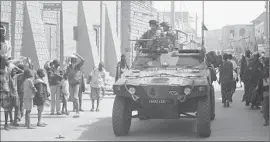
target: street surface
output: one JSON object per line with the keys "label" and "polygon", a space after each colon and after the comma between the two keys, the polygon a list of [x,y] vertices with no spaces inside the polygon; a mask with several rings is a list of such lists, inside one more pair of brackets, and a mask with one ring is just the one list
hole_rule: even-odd
{"label": "street surface", "polygon": [[[111,119],[114,96],[106,96],[101,103],[100,112],[90,112],[91,105],[89,97],[89,94],[84,94],[83,108],[85,111],[81,113],[80,118],[73,118],[74,112],[71,112],[69,116],[62,115],[60,116],[55,115],[53,116],[49,115],[49,108],[46,108],[42,120],[48,124],[46,127],[27,130],[24,126],[24,120],[18,123],[22,126],[16,128],[12,127],[11,131],[1,131],[1,141],[55,141],[60,140],[60,141],[83,140],[99,140],[126,141],[130,140],[173,141],[243,141],[269,141],[269,127],[263,127],[264,122],[262,114],[259,110],[251,110],[242,103],[241,100],[243,93],[243,89],[239,87],[233,98],[233,102],[230,108],[223,108],[221,101],[221,96],[219,87],[216,83],[216,119],[211,123],[212,133],[209,138],[200,138],[196,136],[196,121],[190,119],[168,120],[149,120],[141,121],[137,119],[133,119],[129,135],[124,137],[116,137],[113,132]],[[37,111],[35,107],[31,116],[31,124],[35,126],[37,121]],[[4,121],[3,110],[1,112],[1,129],[3,128]],[[72,104],[69,103],[68,109],[72,111]],[[59,135],[62,137],[59,140]]]}

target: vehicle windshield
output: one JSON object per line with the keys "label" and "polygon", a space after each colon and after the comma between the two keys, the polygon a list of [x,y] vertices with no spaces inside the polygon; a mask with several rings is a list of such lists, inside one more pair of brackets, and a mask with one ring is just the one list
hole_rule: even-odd
{"label": "vehicle windshield", "polygon": [[141,54],[136,57],[132,65],[132,69],[143,70],[141,69],[152,68],[160,68],[158,67],[167,68],[190,68],[197,67],[201,64],[198,58],[197,58],[193,56],[172,56],[172,53],[168,53],[166,54]]}

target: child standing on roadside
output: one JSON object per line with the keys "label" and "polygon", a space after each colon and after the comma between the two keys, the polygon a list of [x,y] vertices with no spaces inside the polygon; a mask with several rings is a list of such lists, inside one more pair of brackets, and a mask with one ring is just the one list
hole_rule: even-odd
{"label": "child standing on roadside", "polygon": [[34,128],[30,126],[30,114],[33,107],[33,99],[35,95],[35,91],[36,93],[37,91],[34,86],[33,79],[33,74],[31,70],[27,69],[24,72],[25,79],[26,79],[23,84],[24,98],[23,97],[24,105],[24,109],[26,110],[25,117],[25,124],[28,129],[32,129]]}
{"label": "child standing on roadside", "polygon": [[70,95],[69,92],[69,85],[67,77],[67,75],[64,75],[63,74],[63,71],[60,71],[60,75],[63,75],[63,77],[62,81],[61,82],[61,92],[63,105],[62,108],[62,114],[70,115],[69,114],[67,108],[67,103]]}
{"label": "child standing on roadside", "polygon": [[35,96],[33,100],[34,104],[35,105],[37,106],[38,114],[38,119],[37,126],[40,127],[45,127],[45,124],[41,124],[41,116],[44,108],[44,104],[47,97],[48,98],[50,94],[48,92],[48,86],[45,82],[44,79],[45,75],[45,71],[42,69],[38,69],[37,72],[37,80],[36,78],[35,83],[34,85],[37,90],[37,93],[36,91]]}

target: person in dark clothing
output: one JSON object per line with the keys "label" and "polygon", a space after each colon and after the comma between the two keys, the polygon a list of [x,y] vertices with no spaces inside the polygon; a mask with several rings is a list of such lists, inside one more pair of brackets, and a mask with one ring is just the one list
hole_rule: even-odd
{"label": "person in dark clothing", "polygon": [[38,69],[37,72],[37,78],[34,83],[34,85],[37,90],[37,92],[35,94],[33,101],[34,105],[38,106],[37,107],[38,113],[38,119],[37,126],[40,127],[45,127],[45,124],[42,124],[41,121],[42,113],[44,108],[44,104],[46,99],[47,98],[51,95],[48,92],[48,88],[49,86],[45,83],[44,79],[45,75],[45,71],[42,69]]}
{"label": "person in dark clothing", "polygon": [[259,53],[258,53],[254,55],[254,57],[250,62],[250,63],[247,67],[246,73],[247,81],[247,86],[248,92],[247,97],[248,103],[251,103],[251,109],[255,108],[253,107],[259,108],[258,105],[258,95],[256,87],[257,87],[262,76],[263,66],[263,65],[259,60]]}
{"label": "person in dark clothing", "polygon": [[50,69],[47,70],[49,70],[48,74],[48,78],[50,86],[51,94],[51,115],[54,115],[55,109],[56,107],[56,113],[57,115],[61,115],[60,110],[61,109],[60,104],[61,87],[61,82],[62,78],[59,73],[60,71],[60,60],[59,62],[56,58],[52,63],[53,63]]}
{"label": "person in dark clothing", "polygon": [[270,82],[269,77],[269,57],[265,58],[264,60],[263,75],[259,82],[258,89],[260,90],[259,93],[262,94],[262,102],[263,100],[262,106],[263,114],[265,121],[264,126],[270,125],[269,124],[269,80]]}
{"label": "person in dark clothing", "polygon": [[117,64],[117,68],[116,73],[115,82],[119,79],[124,71],[124,70],[129,69],[129,65],[128,67],[126,60],[126,57],[123,53],[121,56],[121,61]]}
{"label": "person in dark clothing", "polygon": [[[10,96],[11,105],[9,113],[10,117],[10,122],[15,126],[19,126],[19,124],[17,123],[20,118],[20,111],[19,113],[20,106],[19,95],[18,97],[17,88],[16,77],[15,77],[17,72],[20,73],[24,72],[20,70],[16,70],[14,67],[11,71],[11,73],[9,83],[11,96]],[[12,113],[14,107],[15,109],[14,115],[14,119],[13,121],[13,117]]]}
{"label": "person in dark clothing", "polygon": [[[25,80],[24,73],[19,73],[21,74],[18,74],[16,78],[17,84],[17,91],[19,98],[20,105],[19,107],[20,115],[20,119],[22,118],[24,114],[23,107],[23,96],[24,98],[23,89],[23,83]],[[22,70],[24,70],[25,66],[24,68],[24,65],[20,64],[22,65],[18,65],[18,67]]]}
{"label": "person in dark clothing", "polygon": [[170,27],[172,27],[168,24],[170,23],[164,22],[163,22],[159,25],[163,28],[163,32],[165,32],[167,37],[169,37],[170,40],[173,46],[174,47],[175,47],[176,35],[171,29]]}
{"label": "person in dark clothing", "polygon": [[8,67],[8,61],[7,57],[0,55],[0,100],[1,106],[4,110],[5,122],[4,128],[5,130],[9,130],[8,121],[9,112],[10,106],[10,94],[9,79],[9,74],[7,69]]}
{"label": "person in dark clothing", "polygon": [[76,114],[74,117],[79,117],[79,91],[82,78],[81,79],[82,75],[81,69],[84,64],[85,61],[80,55],[76,54],[71,58],[71,63],[68,67],[66,71],[66,75],[68,76],[69,87],[70,97],[71,97],[74,104],[75,104],[75,108]]}
{"label": "person in dark clothing", "polygon": [[232,89],[231,85],[233,81],[233,66],[231,62],[229,61],[228,60],[228,54],[225,53],[223,56],[223,60],[224,60],[222,65],[220,69],[220,77],[219,82],[221,85],[222,102],[224,105],[224,107],[229,107],[229,103],[231,99],[232,96],[231,91],[232,93],[231,89]]}
{"label": "person in dark clothing", "polygon": [[[82,95],[84,91],[85,93],[85,84],[84,75],[82,72],[82,78],[80,79],[82,79],[80,83],[82,83],[80,85],[79,92],[79,96],[78,94],[79,100],[79,111],[83,112],[84,110],[82,108]],[[75,104],[75,103],[73,103],[73,112],[75,112],[75,107],[76,109]]]}
{"label": "person in dark clothing", "polygon": [[246,102],[246,106],[250,105],[249,104],[247,97],[248,91],[247,81],[248,77],[246,74],[247,67],[250,61],[251,52],[248,49],[245,53],[245,57],[244,55],[241,60],[240,73],[240,78],[241,80],[244,84],[244,93],[242,101],[243,102],[245,101]]}

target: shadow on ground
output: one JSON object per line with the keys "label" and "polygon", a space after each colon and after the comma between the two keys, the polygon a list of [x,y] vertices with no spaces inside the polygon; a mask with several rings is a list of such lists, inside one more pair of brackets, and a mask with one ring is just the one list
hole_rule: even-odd
{"label": "shadow on ground", "polygon": [[113,130],[111,117],[104,117],[106,118],[101,118],[96,121],[96,122],[86,125],[84,125],[78,126],[85,129],[77,140],[95,140],[99,141],[108,140],[116,141],[139,140],[146,140],[150,139],[163,140],[168,140],[176,137],[185,137],[185,138],[198,140],[198,139],[202,140],[202,138],[198,138],[196,134],[196,121],[194,120],[189,119],[169,120],[147,120],[141,121],[137,119],[133,119],[132,122],[130,131],[128,135],[129,136],[119,137],[115,136]]}

